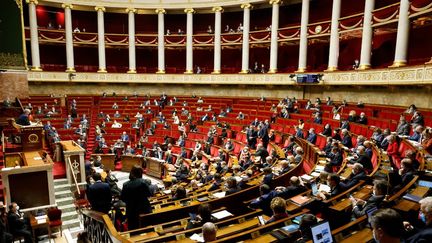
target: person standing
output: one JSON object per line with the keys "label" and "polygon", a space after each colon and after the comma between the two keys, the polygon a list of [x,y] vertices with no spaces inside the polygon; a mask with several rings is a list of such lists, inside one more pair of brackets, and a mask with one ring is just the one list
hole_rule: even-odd
{"label": "person standing", "polygon": [[102,182],[101,174],[97,173],[96,172],[93,176],[95,183],[90,186],[87,190],[87,196],[93,210],[101,212],[106,214],[110,211],[111,207],[112,195],[110,187],[108,183]]}
{"label": "person standing", "polygon": [[137,228],[140,226],[139,221],[139,215],[145,213],[150,213],[152,210],[148,198],[150,195],[150,191],[148,186],[145,182],[142,177],[143,172],[141,167],[139,165],[135,165],[131,170],[130,174],[129,179],[123,186],[121,194],[121,200],[126,203],[126,215],[128,222],[128,230],[132,230]]}

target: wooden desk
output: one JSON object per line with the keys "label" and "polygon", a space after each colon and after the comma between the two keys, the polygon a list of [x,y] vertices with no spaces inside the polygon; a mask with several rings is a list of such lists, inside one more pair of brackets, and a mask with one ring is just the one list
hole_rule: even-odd
{"label": "wooden desk", "polygon": [[340,241],[340,243],[344,243],[361,242],[367,242],[371,240],[372,240],[372,230],[369,228],[365,228]]}
{"label": "wooden desk", "polygon": [[[369,198],[373,188],[371,187],[373,186],[367,185],[369,186],[365,186],[360,190],[354,193],[353,192],[353,197],[359,199],[366,200]],[[350,199],[346,198],[344,199],[332,206],[329,207],[332,209],[338,211],[345,211],[351,209],[352,204]]]}
{"label": "wooden desk", "polygon": [[142,167],[144,159],[144,157],[135,155],[124,155],[121,157],[122,163],[122,171],[126,172],[130,172],[133,167],[133,166],[138,165]]}
{"label": "wooden desk", "polygon": [[37,151],[34,151],[30,152],[25,152],[23,153],[24,161],[25,165],[28,166],[33,166],[44,165],[44,162],[42,158],[40,153]]}
{"label": "wooden desk", "polygon": [[150,157],[146,157],[145,160],[145,165],[147,173],[147,175],[153,176],[157,178],[161,178],[162,176],[166,174],[166,169],[163,163],[159,160],[155,158]]}
{"label": "wooden desk", "polygon": [[69,152],[80,152],[85,151],[84,149],[79,146],[78,146],[71,140],[67,140],[69,141],[61,141],[60,144],[62,145],[63,149],[64,150],[65,150]]}
{"label": "wooden desk", "polygon": [[[408,200],[402,198],[393,208],[398,210],[406,212],[413,211],[418,211],[420,207],[419,203]],[[410,194],[423,198],[427,193],[429,189],[428,187],[417,186]]]}
{"label": "wooden desk", "polygon": [[108,169],[112,171],[116,170],[115,169],[115,154],[93,154],[92,157],[93,158],[96,160],[96,157],[99,156],[101,157],[101,164],[103,165],[104,169]]}
{"label": "wooden desk", "polygon": [[130,237],[129,240],[132,242],[138,242],[144,240],[150,239],[151,238],[155,238],[159,236],[160,235],[156,232],[149,232],[145,233],[138,235]]}
{"label": "wooden desk", "polygon": [[49,220],[48,216],[46,214],[46,221],[43,223],[38,223],[35,217],[36,216],[30,215],[29,220],[30,218],[30,223],[32,230],[34,242],[37,242],[36,237],[35,230],[41,228],[46,228],[48,232],[48,241],[51,242],[50,235],[51,237],[51,230],[49,226],[50,223]]}
{"label": "wooden desk", "polygon": [[273,236],[269,233],[266,234],[262,235],[254,239],[251,239],[243,241],[243,242],[250,243],[260,243],[265,242],[267,243],[276,242],[279,240]]}

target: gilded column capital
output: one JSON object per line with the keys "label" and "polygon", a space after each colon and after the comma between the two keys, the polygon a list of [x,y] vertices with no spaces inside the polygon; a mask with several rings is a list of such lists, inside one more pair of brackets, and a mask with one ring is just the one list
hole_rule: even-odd
{"label": "gilded column capital", "polygon": [[218,6],[214,7],[212,9],[213,12],[223,12],[224,10],[222,7]]}
{"label": "gilded column capital", "polygon": [[106,11],[105,7],[101,6],[96,6],[95,9],[97,11],[101,11],[105,12]]}
{"label": "gilded column capital", "polygon": [[67,9],[65,8],[73,9],[73,5],[72,4],[64,3],[63,5],[62,3],[62,8]]}
{"label": "gilded column capital", "polygon": [[283,1],[279,0],[270,0],[269,3],[269,4],[273,5],[276,4],[276,5],[281,3]]}
{"label": "gilded column capital", "polygon": [[127,13],[131,13],[129,12],[135,13],[138,11],[134,8],[126,8],[125,11]]}
{"label": "gilded column capital", "polygon": [[38,0],[27,0],[25,1],[29,4],[32,3],[36,5],[38,5]]}
{"label": "gilded column capital", "polygon": [[249,3],[244,3],[246,4],[241,4],[241,8],[244,9],[251,9],[253,6]]}
{"label": "gilded column capital", "polygon": [[166,12],[166,10],[161,8],[157,9],[155,11],[158,15],[160,13],[165,14]]}
{"label": "gilded column capital", "polygon": [[192,8],[188,8],[184,9],[184,12],[188,14],[191,13],[193,13],[191,14],[195,13],[195,10]]}

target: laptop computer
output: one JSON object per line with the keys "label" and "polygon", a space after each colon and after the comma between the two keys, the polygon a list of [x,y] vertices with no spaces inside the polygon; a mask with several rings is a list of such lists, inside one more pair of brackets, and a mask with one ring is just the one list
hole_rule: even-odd
{"label": "laptop computer", "polygon": [[334,241],[332,237],[331,232],[330,226],[328,221],[325,221],[317,225],[311,227],[312,237],[313,242],[316,243],[333,243]]}
{"label": "laptop computer", "polygon": [[311,184],[312,195],[317,196],[318,192],[318,187],[316,183],[314,182],[312,183]]}

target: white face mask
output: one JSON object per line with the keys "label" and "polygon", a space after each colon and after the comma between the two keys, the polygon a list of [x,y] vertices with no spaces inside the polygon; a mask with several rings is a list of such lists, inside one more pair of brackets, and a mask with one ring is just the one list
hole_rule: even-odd
{"label": "white face mask", "polygon": [[17,204],[16,208],[17,212],[19,210],[19,206]]}

